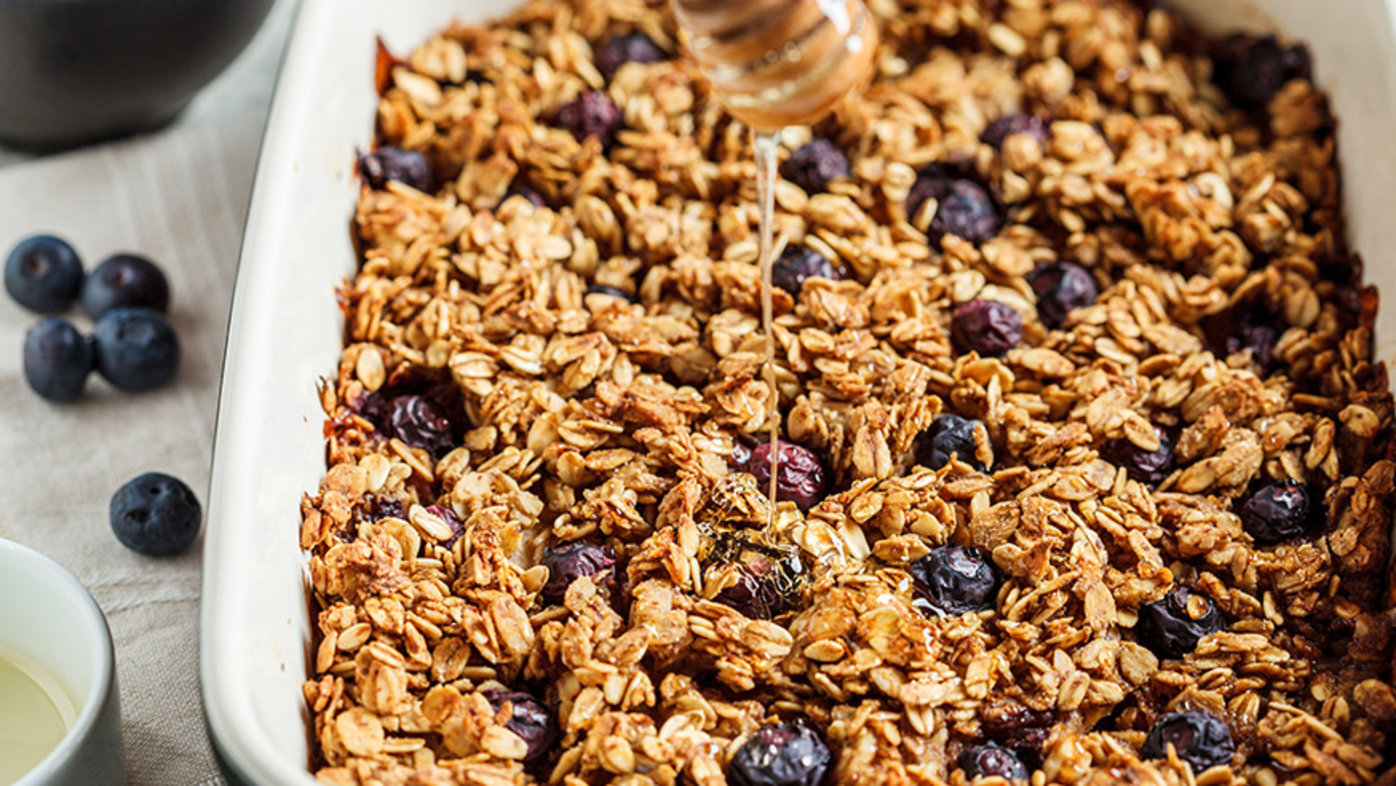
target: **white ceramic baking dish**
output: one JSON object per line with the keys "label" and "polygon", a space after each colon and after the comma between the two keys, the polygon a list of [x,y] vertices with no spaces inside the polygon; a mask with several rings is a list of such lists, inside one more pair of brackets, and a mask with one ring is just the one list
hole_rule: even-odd
{"label": "white ceramic baking dish", "polygon": [[[302,554],[298,547],[298,506],[302,493],[316,488],[323,469],[324,450],[315,382],[335,369],[343,324],[332,289],[354,267],[348,229],[357,189],[353,171],[354,153],[370,144],[376,99],[372,78],[375,35],[401,53],[453,19],[479,21],[506,10],[512,0],[304,0],[282,70],[257,172],[232,310],[209,499],[202,620],[202,673],[206,710],[216,745],[234,776],[253,784],[310,784],[307,715],[301,695],[311,631]],[[1391,195],[1396,194],[1396,149],[1388,141],[1396,122],[1396,49],[1390,4],[1381,0],[1174,0],[1173,4],[1207,29],[1281,30],[1310,43],[1320,82],[1331,93],[1338,118],[1352,245],[1367,258],[1367,277],[1387,293],[1396,292],[1396,267],[1386,257],[1396,245],[1396,222],[1390,218]],[[1396,348],[1396,326],[1389,302],[1379,327],[1378,358],[1391,362]]]}

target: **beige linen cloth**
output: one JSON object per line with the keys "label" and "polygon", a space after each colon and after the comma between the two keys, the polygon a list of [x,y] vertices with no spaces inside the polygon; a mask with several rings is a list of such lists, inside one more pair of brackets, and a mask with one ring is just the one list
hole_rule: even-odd
{"label": "beige linen cloth", "polygon": [[[292,12],[290,0],[282,1],[242,57],[210,86],[175,125],[157,134],[46,158],[28,159],[0,149],[0,256],[29,232],[48,231],[72,241],[88,268],[117,250],[140,252],[161,264],[171,283],[171,317],[182,343],[182,362],[175,382],[154,392],[122,395],[93,375],[83,401],[65,406],[49,404],[29,391],[22,375],[21,348],[24,332],[38,318],[0,295],[0,536],[37,549],[68,568],[89,588],[105,612],[114,637],[123,716],[128,779],[133,786],[221,784],[203,717],[198,670],[198,614],[201,585],[201,540],[190,552],[175,558],[151,559],[126,550],[113,538],[108,523],[109,496],[124,482],[146,471],[163,471],[182,479],[206,502],[222,353],[239,246],[262,128]],[[67,316],[86,332],[91,322],[76,308]]]}

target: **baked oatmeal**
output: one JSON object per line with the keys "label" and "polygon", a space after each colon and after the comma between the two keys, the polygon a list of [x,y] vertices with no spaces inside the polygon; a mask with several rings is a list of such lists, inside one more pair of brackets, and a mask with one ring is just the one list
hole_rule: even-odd
{"label": "baked oatmeal", "polygon": [[[1384,366],[1371,359],[1377,298],[1345,244],[1333,121],[1303,45],[1264,36],[1203,41],[1165,8],[1119,0],[873,0],[881,35],[874,82],[812,128],[785,131],[776,225],[778,424],[769,423],[759,311],[754,170],[748,129],[729,119],[683,52],[667,10],[633,0],[534,2],[494,25],[451,27],[399,60],[380,50],[377,147],[359,160],[358,273],[341,287],[346,341],[338,371],[321,386],[329,471],[301,510],[318,621],[310,681],[316,775],[323,784],[962,784],[966,783],[1355,784],[1377,780],[1390,765],[1392,592],[1387,570],[1393,479],[1392,403]],[[766,433],[779,426],[779,509],[768,527]]]}

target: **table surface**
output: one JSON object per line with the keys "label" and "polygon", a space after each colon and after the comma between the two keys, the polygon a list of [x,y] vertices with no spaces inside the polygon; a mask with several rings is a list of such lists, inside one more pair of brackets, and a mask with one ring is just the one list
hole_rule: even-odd
{"label": "table surface", "polygon": [[[161,471],[183,479],[203,501],[206,496],[227,317],[254,166],[279,60],[291,22],[294,0],[281,0],[244,55],[201,94],[182,117],[162,132],[39,159],[0,148],[0,253],[27,234],[44,230],[69,239],[90,267],[112,252],[136,251],[161,264],[172,284],[171,318],[182,342],[183,358],[174,384],[140,395],[121,394],[94,376],[81,402],[63,406],[46,403],[26,389],[19,352],[24,332],[38,317],[0,297],[0,340],[11,346],[0,354],[0,507],[0,536],[33,547],[67,567],[89,588],[105,612],[114,636],[129,781],[134,786],[222,784],[209,742],[198,686],[198,613],[201,584],[201,543],[177,558],[152,559],[127,551],[111,536],[107,508],[112,493],[127,480],[148,471]],[[68,316],[82,330],[90,330],[90,321],[76,311]]]}

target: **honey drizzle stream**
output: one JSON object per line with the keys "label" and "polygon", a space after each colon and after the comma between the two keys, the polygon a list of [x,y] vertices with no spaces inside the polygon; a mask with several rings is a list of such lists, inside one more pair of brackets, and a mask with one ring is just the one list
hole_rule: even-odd
{"label": "honey drizzle stream", "polygon": [[774,193],[779,147],[779,133],[756,130],[753,134],[753,141],[759,214],[759,260],[761,276],[761,302],[765,349],[763,371],[769,390],[767,405],[767,421],[769,425],[769,479],[768,494],[770,502],[768,526],[774,526],[777,497],[777,449],[780,426],[779,401],[775,367],[775,347],[772,294]]}

